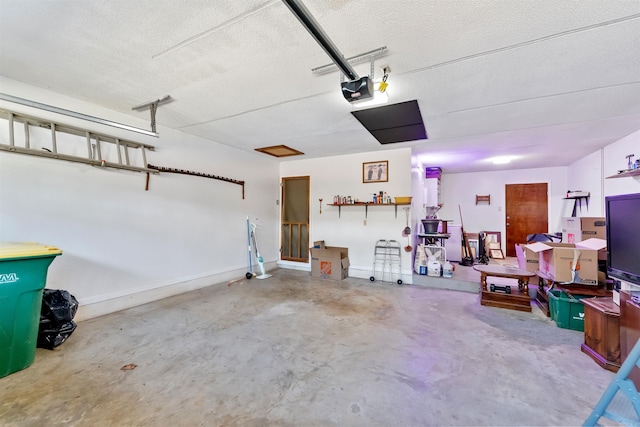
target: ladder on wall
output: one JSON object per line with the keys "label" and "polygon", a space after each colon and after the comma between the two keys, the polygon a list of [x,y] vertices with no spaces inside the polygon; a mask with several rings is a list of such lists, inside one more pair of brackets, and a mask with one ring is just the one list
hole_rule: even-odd
{"label": "ladder on wall", "polygon": [[[606,390],[590,415],[582,426],[597,426],[600,418],[606,418],[627,426],[640,426],[640,396],[633,383],[628,377],[634,366],[640,367],[640,340],[638,340]],[[619,391],[622,393],[616,396]],[[618,396],[620,399],[613,399]]]}
{"label": "ladder on wall", "polygon": [[[154,151],[154,146],[132,141],[71,126],[44,119],[23,115],[12,111],[0,109],[0,118],[8,120],[8,140],[0,134],[0,150],[3,151],[43,157],[117,169],[157,174],[158,170],[147,167],[146,151]],[[23,138],[15,132],[21,123],[24,129]],[[46,142],[42,129],[50,135],[50,140]],[[86,149],[81,146],[86,143]]]}

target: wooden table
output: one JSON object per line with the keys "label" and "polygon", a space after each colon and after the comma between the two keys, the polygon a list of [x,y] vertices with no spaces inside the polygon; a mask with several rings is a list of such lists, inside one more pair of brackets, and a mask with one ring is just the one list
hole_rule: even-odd
{"label": "wooden table", "polygon": [[[485,305],[522,311],[531,312],[530,298],[528,292],[529,279],[535,275],[535,273],[516,268],[511,268],[498,265],[477,265],[472,268],[481,273],[481,305]],[[518,287],[517,291],[512,291],[510,285],[509,288],[510,293],[492,292],[487,289],[487,277],[496,277],[514,279],[518,280]]]}
{"label": "wooden table", "polygon": [[534,276],[536,274],[523,269],[505,267],[500,265],[476,265],[472,268],[481,273],[481,282],[483,290],[487,290],[487,277],[496,277],[518,279],[518,286],[519,290],[528,293],[528,288],[529,278]]}

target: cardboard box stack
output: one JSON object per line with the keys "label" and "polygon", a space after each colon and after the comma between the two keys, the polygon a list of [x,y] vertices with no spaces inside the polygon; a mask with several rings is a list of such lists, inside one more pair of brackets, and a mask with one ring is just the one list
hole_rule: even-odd
{"label": "cardboard box stack", "polygon": [[561,283],[572,283],[597,286],[599,278],[598,269],[598,261],[599,253],[604,251],[606,247],[606,241],[602,239],[592,238],[574,244],[562,243],[546,243],[538,242],[524,246],[524,250],[538,254],[538,270],[551,278],[556,282]]}
{"label": "cardboard box stack", "polygon": [[562,243],[576,243],[591,238],[596,238],[606,240],[606,221],[605,217],[566,217],[562,219]]}
{"label": "cardboard box stack", "polygon": [[348,248],[340,247],[335,247],[325,246],[324,241],[316,241],[310,249],[311,259],[311,271],[312,277],[327,279],[340,280],[348,277],[349,263],[348,252]]}

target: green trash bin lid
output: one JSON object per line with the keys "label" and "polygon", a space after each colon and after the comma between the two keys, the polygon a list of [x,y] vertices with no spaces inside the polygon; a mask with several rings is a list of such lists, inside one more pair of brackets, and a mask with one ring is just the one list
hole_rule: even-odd
{"label": "green trash bin lid", "polygon": [[0,261],[23,258],[50,256],[56,256],[62,254],[62,250],[54,246],[32,242],[0,242]]}

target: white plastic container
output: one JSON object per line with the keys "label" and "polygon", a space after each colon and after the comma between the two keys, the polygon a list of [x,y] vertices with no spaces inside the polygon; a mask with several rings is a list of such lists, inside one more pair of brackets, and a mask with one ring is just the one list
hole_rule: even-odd
{"label": "white plastic container", "polygon": [[443,268],[443,277],[450,278],[454,277],[453,276],[453,267],[451,263],[448,260],[444,263]]}
{"label": "white plastic container", "polygon": [[441,266],[440,262],[433,258],[428,260],[427,267],[427,275],[429,276],[436,277],[440,277],[441,273]]}

